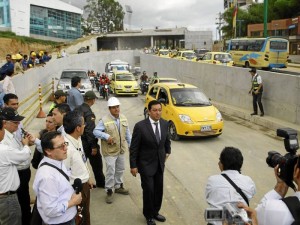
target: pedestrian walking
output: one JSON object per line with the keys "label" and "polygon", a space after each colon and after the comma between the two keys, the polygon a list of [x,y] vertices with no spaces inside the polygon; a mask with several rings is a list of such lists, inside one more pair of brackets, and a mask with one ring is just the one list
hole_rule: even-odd
{"label": "pedestrian walking", "polygon": [[263,84],[261,76],[257,74],[256,68],[253,68],[249,71],[252,77],[251,84],[252,82],[251,90],[250,88],[249,94],[252,94],[253,98],[253,113],[251,113],[251,116],[256,115],[258,115],[257,104],[258,104],[261,113],[260,116],[263,117],[264,115],[264,111],[263,106],[261,101],[262,97],[263,89]]}

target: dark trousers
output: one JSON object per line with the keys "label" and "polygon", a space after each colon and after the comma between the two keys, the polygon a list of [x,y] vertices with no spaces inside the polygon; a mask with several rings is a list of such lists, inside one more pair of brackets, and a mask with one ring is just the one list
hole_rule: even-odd
{"label": "dark trousers", "polygon": [[143,191],[143,213],[146,219],[152,218],[158,214],[161,208],[163,195],[163,173],[159,167],[157,171],[153,176],[147,176],[143,174],[141,174],[141,184]]}
{"label": "dark trousers", "polygon": [[20,180],[20,185],[17,191],[18,200],[21,208],[22,216],[22,225],[30,225],[31,217],[30,197],[29,188],[29,183],[31,176],[31,172],[29,167],[28,169],[20,170],[18,170],[18,172]]}
{"label": "dark trousers", "polygon": [[83,221],[83,225],[91,225],[90,218],[90,187],[88,183],[87,182],[83,184],[83,187],[81,192],[82,194],[82,204],[81,202],[82,210]]}
{"label": "dark trousers", "polygon": [[103,168],[102,157],[100,153],[100,148],[101,147],[97,146],[97,154],[95,155],[91,155],[92,150],[90,146],[83,141],[83,146],[85,153],[86,157],[88,158],[90,163],[95,177],[96,183],[96,185],[100,187],[104,187],[105,185],[105,177],[103,173]]}
{"label": "dark trousers", "polygon": [[253,98],[253,107],[254,113],[257,113],[257,103],[259,107],[261,113],[265,113],[264,112],[263,106],[261,101],[262,97],[262,93],[254,94],[254,93],[252,94]]}

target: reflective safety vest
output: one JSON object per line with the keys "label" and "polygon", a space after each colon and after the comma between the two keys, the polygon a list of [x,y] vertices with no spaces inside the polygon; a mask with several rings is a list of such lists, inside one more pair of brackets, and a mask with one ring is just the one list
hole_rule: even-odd
{"label": "reflective safety vest", "polygon": [[120,120],[119,129],[116,123],[116,120],[109,115],[103,117],[102,120],[104,124],[105,128],[104,132],[108,134],[113,138],[114,142],[114,144],[108,144],[106,140],[101,140],[101,149],[103,156],[115,156],[120,154],[124,154],[128,149],[128,144],[125,138],[126,136],[126,131],[128,126],[128,122],[125,116],[121,114],[120,113],[119,120]]}
{"label": "reflective safety vest", "polygon": [[[259,85],[257,82],[257,79],[258,75],[255,75],[253,79],[252,80],[252,90],[255,91],[258,89]],[[259,93],[262,93],[263,91],[263,87],[262,85],[259,91]]]}

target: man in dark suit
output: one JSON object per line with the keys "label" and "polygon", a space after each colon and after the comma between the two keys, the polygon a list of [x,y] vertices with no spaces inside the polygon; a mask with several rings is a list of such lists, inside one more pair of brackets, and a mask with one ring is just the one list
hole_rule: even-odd
{"label": "man in dark suit", "polygon": [[171,143],[168,134],[168,122],[162,119],[161,116],[162,107],[160,102],[153,100],[148,105],[148,110],[149,118],[148,118],[137,123],[134,128],[130,148],[130,162],[131,172],[134,177],[138,173],[140,173],[143,192],[143,213],[147,221],[147,225],[156,225],[155,220],[162,222],[166,221],[165,217],[159,214],[161,207],[163,195],[163,174],[166,160],[171,152]]}

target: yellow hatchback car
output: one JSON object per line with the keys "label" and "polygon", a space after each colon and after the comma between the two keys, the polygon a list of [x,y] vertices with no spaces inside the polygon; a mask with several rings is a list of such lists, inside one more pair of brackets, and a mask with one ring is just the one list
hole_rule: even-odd
{"label": "yellow hatchback car", "polygon": [[175,59],[185,60],[192,61],[196,61],[197,59],[195,52],[191,50],[186,50],[182,51],[178,51],[176,56]]}
{"label": "yellow hatchback car", "polygon": [[223,123],[222,115],[216,107],[212,105],[208,98],[195,86],[189,84],[179,83],[159,83],[153,85],[149,90],[146,96],[144,112],[145,116],[147,115],[147,107],[149,102],[156,99],[162,103],[162,118],[169,122],[169,134],[172,140],[178,140],[182,137],[214,136],[218,136],[222,134],[224,124]]}
{"label": "yellow hatchback car", "polygon": [[204,62],[214,64],[229,66],[233,66],[234,64],[231,54],[224,52],[209,52],[205,53],[201,60],[198,61],[200,62]]}
{"label": "yellow hatchback car", "polygon": [[139,86],[133,74],[127,71],[114,71],[112,75],[112,78],[110,84],[110,88],[112,92],[116,95],[131,95],[138,96]]}
{"label": "yellow hatchback car", "polygon": [[157,54],[158,56],[166,58],[170,58],[170,54],[169,56],[170,51],[166,49],[160,49]]}

